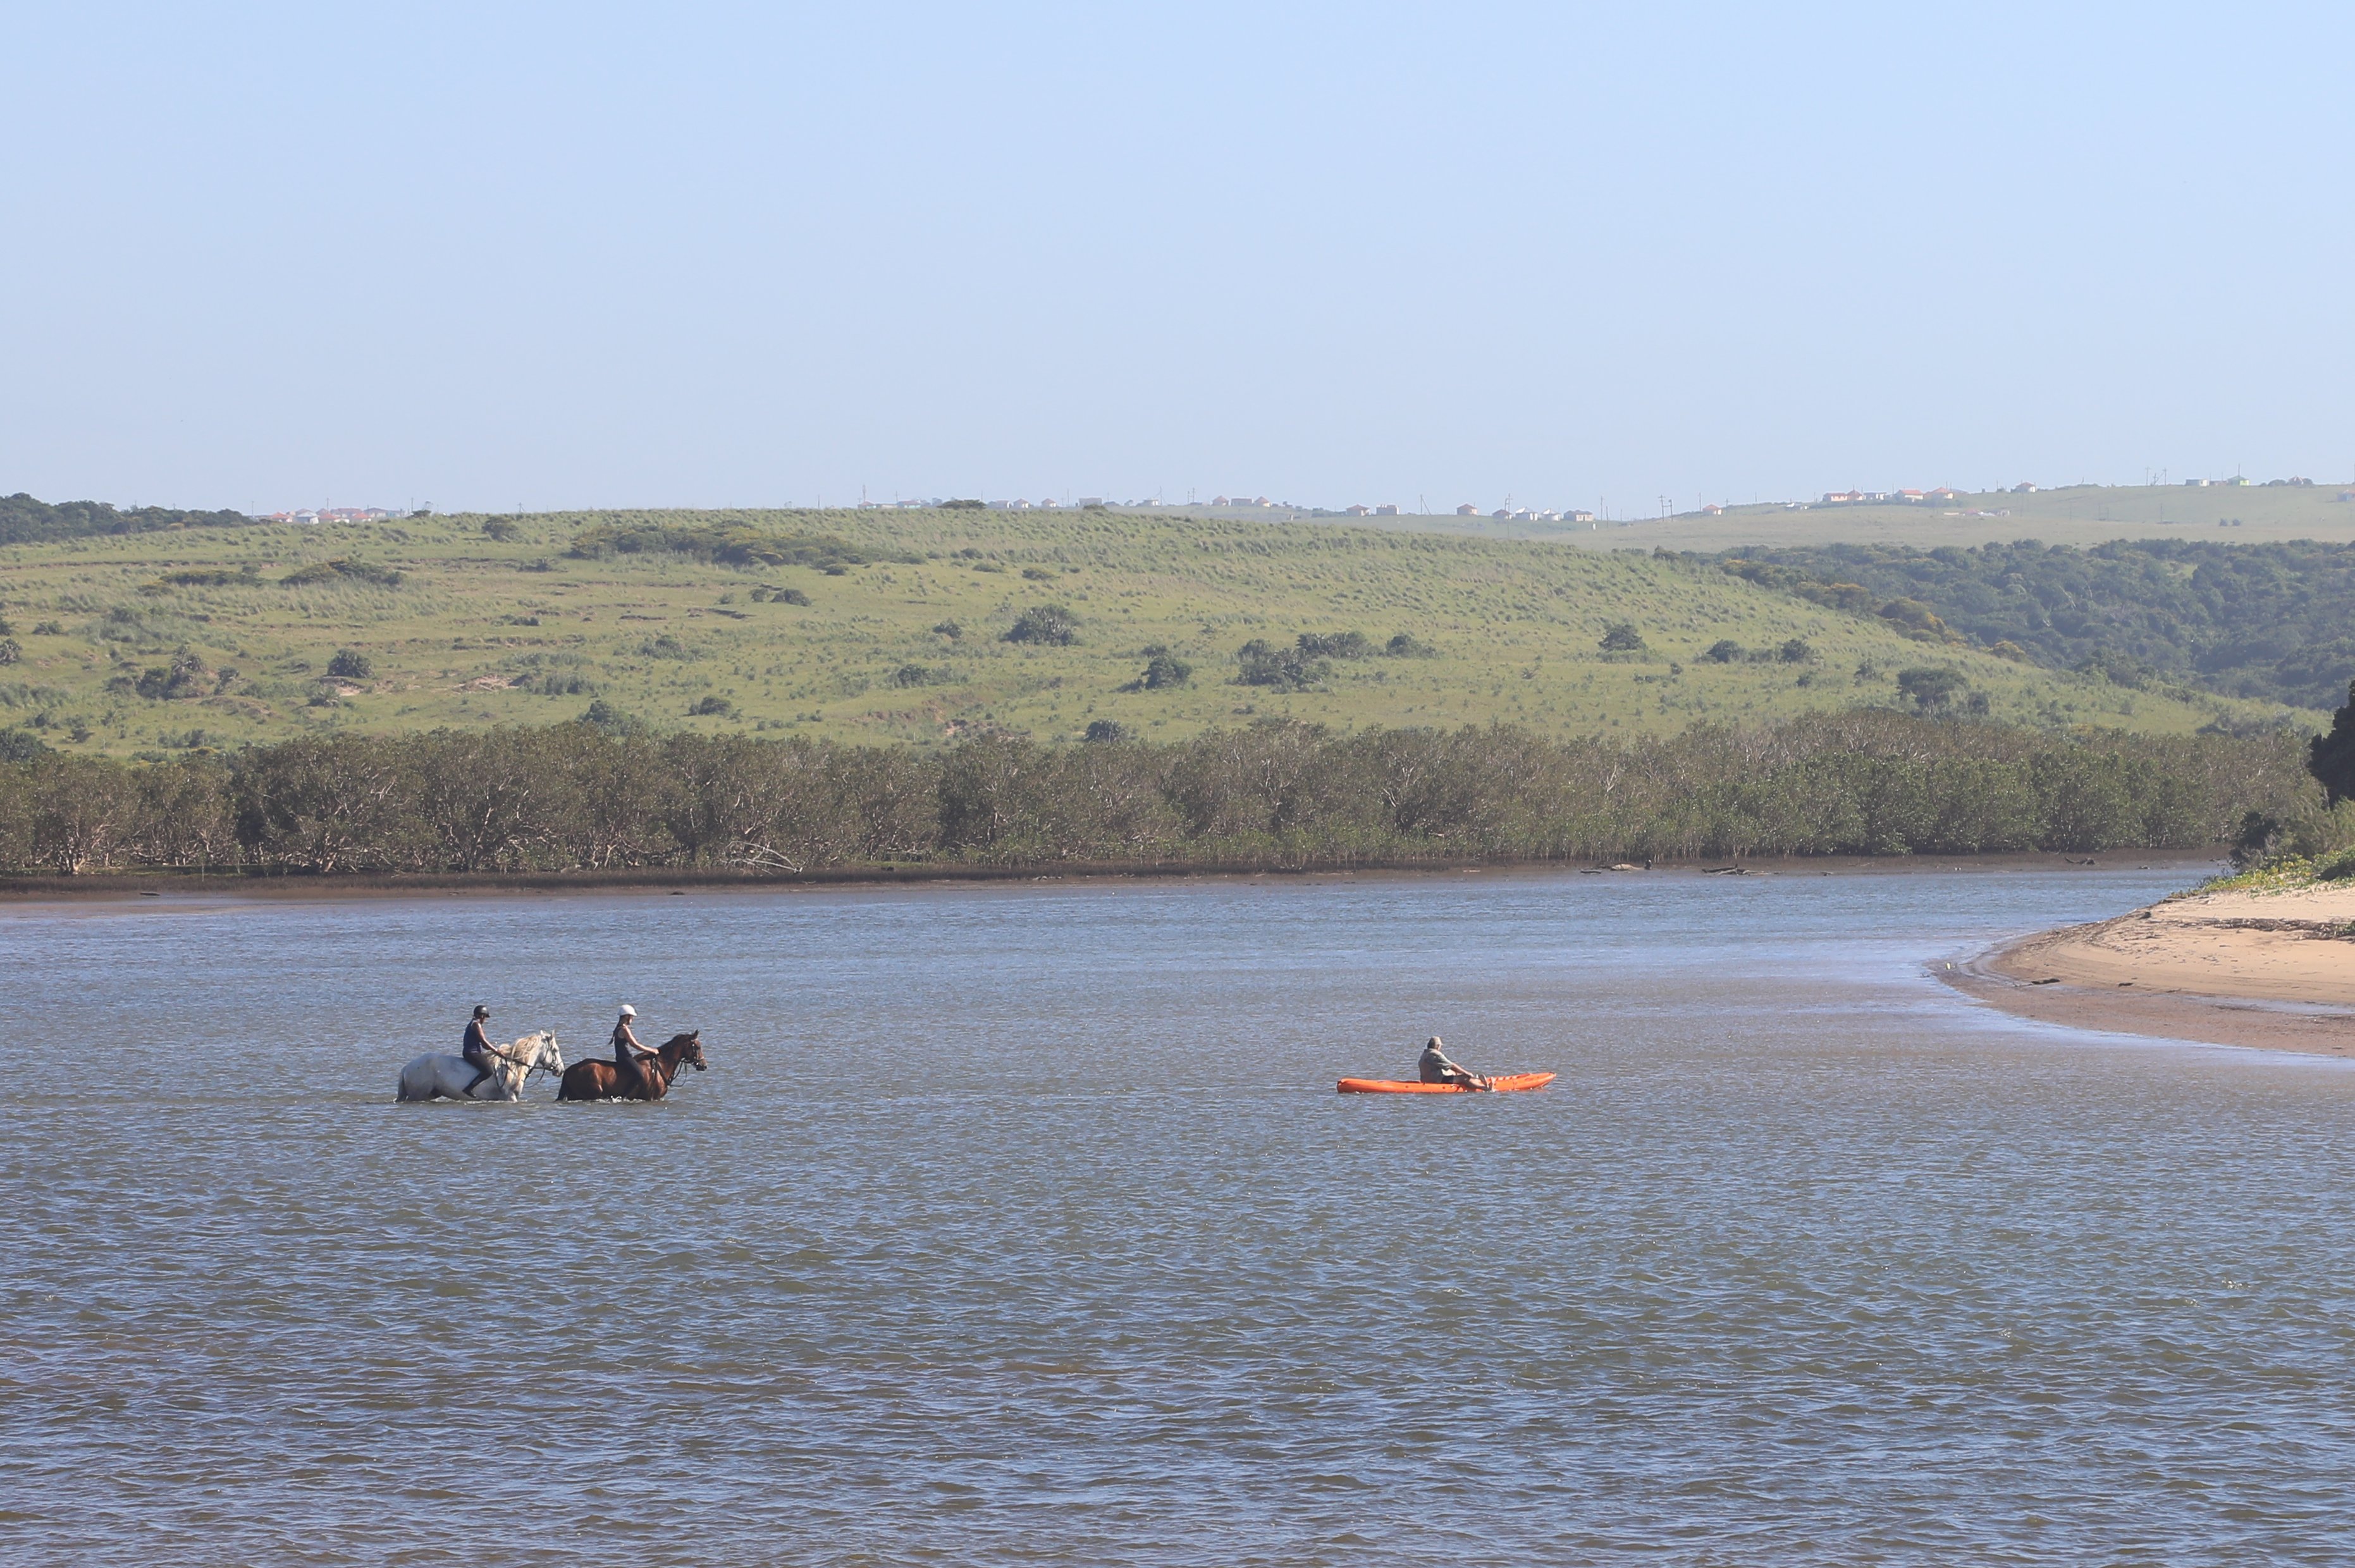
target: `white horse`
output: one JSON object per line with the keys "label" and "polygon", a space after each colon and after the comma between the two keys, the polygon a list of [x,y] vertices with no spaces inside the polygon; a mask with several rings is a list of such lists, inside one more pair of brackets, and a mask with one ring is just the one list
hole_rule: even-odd
{"label": "white horse", "polygon": [[460,1055],[434,1051],[419,1056],[405,1066],[399,1080],[398,1100],[421,1102],[442,1097],[488,1102],[518,1100],[530,1073],[542,1071],[560,1078],[565,1067],[553,1032],[543,1030],[522,1037],[507,1046],[492,1046],[492,1071],[472,1095],[465,1091],[475,1076],[475,1069]]}

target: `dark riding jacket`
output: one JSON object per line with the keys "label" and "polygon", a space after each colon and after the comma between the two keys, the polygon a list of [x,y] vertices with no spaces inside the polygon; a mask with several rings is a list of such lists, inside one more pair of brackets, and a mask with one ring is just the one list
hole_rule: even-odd
{"label": "dark riding jacket", "polygon": [[466,1027],[462,1045],[462,1058],[471,1065],[485,1071],[490,1069],[495,1060],[481,1020],[474,1019]]}

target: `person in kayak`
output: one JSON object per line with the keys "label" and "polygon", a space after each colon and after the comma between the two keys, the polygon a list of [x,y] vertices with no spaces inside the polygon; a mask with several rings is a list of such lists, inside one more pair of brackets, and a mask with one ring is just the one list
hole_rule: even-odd
{"label": "person in kayak", "polygon": [[489,1014],[486,1006],[475,1005],[463,1038],[461,1055],[465,1062],[475,1070],[475,1076],[464,1090],[467,1096],[494,1072],[493,1053],[485,1028]]}
{"label": "person in kayak", "polygon": [[1455,1062],[1445,1054],[1441,1039],[1435,1035],[1430,1038],[1418,1061],[1418,1077],[1424,1083],[1455,1085],[1480,1091],[1490,1091],[1493,1086],[1488,1077],[1476,1073]]}

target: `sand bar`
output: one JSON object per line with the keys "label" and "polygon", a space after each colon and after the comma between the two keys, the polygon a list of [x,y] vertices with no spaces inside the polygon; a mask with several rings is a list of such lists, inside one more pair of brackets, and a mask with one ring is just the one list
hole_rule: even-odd
{"label": "sand bar", "polygon": [[2355,882],[2342,881],[2287,891],[2190,894],[2110,920],[2040,934],[2008,944],[1975,962],[1939,972],[1958,988],[2022,1016],[2079,1028],[2355,1058]]}

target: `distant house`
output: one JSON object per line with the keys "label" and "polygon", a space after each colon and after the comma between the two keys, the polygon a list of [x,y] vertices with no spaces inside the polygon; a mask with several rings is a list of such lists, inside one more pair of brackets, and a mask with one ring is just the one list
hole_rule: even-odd
{"label": "distant house", "polygon": [[1354,517],[1365,517],[1370,515],[1370,508],[1362,505],[1353,505],[1345,509],[1347,515]]}
{"label": "distant house", "polygon": [[1961,493],[1949,487],[1939,487],[1926,492],[1923,498],[1929,501],[1942,503],[1956,501],[1961,498]]}
{"label": "distant house", "polygon": [[1581,509],[1571,509],[1562,514],[1565,521],[1593,523],[1595,519],[1595,514],[1590,510]]}
{"label": "distant house", "polygon": [[1475,505],[1467,503],[1455,507],[1455,514],[1464,517],[1474,517],[1478,515],[1478,509]]}
{"label": "distant house", "polygon": [[2184,485],[2190,487],[2208,487],[2212,482],[2204,478],[2192,478],[2183,481]]}
{"label": "distant house", "polygon": [[1724,508],[1721,505],[1714,504],[1706,504],[1700,509],[1702,514],[1710,516],[1720,516],[1723,514]]}
{"label": "distant house", "polygon": [[1510,520],[1513,515],[1510,509],[1501,507],[1497,509],[1490,514],[1492,518],[1499,520]]}
{"label": "distant house", "polygon": [[1866,499],[1864,493],[1855,490],[1828,493],[1822,496],[1823,504],[1833,505],[1860,503]]}
{"label": "distant house", "polygon": [[1920,504],[1925,500],[1927,493],[1920,490],[1909,489],[1902,489],[1896,493],[1896,498],[1902,502],[1912,504]]}
{"label": "distant house", "polygon": [[1383,505],[1373,507],[1373,515],[1378,516],[1391,517],[1400,516],[1400,507],[1395,505]]}
{"label": "distant house", "polygon": [[2034,494],[2039,490],[2039,486],[2032,483],[2023,482],[2012,487],[2013,493],[2021,494]]}

